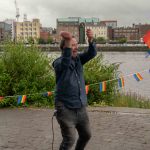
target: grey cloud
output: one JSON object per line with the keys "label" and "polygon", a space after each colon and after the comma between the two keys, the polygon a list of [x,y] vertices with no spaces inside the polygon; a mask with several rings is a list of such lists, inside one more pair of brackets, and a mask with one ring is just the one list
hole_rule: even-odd
{"label": "grey cloud", "polygon": [[[56,24],[56,18],[63,17],[75,16],[82,17],[98,17],[103,20],[108,19],[116,19],[120,25],[132,25],[132,23],[137,23],[141,22],[145,23],[149,21],[149,11],[150,1],[148,0],[138,0],[134,1],[130,0],[22,0],[20,1],[18,0],[18,3],[22,17],[25,12],[28,16],[28,18],[37,17],[39,17],[43,26],[53,26],[53,28]],[[0,5],[0,10],[3,11],[3,16],[10,13],[11,17],[13,12],[15,17],[14,1],[10,0],[7,0],[7,5],[8,5],[8,1],[9,1],[9,6],[2,7],[4,6]],[[9,11],[5,11],[7,10],[2,8],[6,8],[10,7]],[[5,3],[2,5],[6,5],[6,2],[2,2]],[[0,13],[0,18],[2,18],[1,14]],[[0,4],[2,3],[1,1]]]}

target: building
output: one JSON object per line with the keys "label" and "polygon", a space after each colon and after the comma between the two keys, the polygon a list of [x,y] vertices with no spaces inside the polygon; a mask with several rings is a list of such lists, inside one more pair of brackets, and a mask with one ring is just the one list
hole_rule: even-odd
{"label": "building", "polygon": [[126,38],[128,42],[129,41],[134,41],[139,40],[139,28],[133,27],[117,27],[119,28],[114,28],[113,31],[113,40],[118,40],[122,38]]}
{"label": "building", "polygon": [[113,28],[117,28],[117,20],[107,20],[103,21],[100,21],[100,24],[106,25],[107,27],[111,27],[113,30]]}
{"label": "building", "polygon": [[2,41],[6,41],[11,40],[12,35],[11,30],[11,25],[4,22],[0,22],[0,43]]}
{"label": "building", "polygon": [[86,30],[87,28],[91,28],[93,31],[96,38],[97,36],[97,27],[99,24],[99,18],[88,18],[74,17],[71,17],[67,18],[61,18],[57,19],[57,37],[59,42],[61,39],[61,37],[59,35],[60,31],[66,31],[71,32],[73,36],[77,39],[78,43],[86,43],[87,39],[86,38]]}
{"label": "building", "polygon": [[[91,23],[89,24],[88,24],[85,26],[85,30],[90,29],[93,31],[94,37],[95,38],[102,37],[106,40],[108,40],[108,27],[107,27],[104,25],[100,25],[100,23]],[[86,38],[86,43],[87,41],[87,36]]]}
{"label": "building", "polygon": [[150,29],[150,24],[142,24],[134,25],[133,23],[133,27],[140,29],[139,30],[139,38],[143,38],[143,37]]}
{"label": "building", "polygon": [[[78,43],[87,43],[86,30],[88,29],[92,29],[95,38],[99,37],[103,37],[106,40],[112,39],[112,30],[109,29],[112,27],[106,26],[107,25],[103,22],[100,23],[100,22],[99,18],[88,18],[74,17],[71,17],[67,18],[61,18],[57,19],[57,35],[56,40],[57,38],[59,42],[61,39],[61,37],[59,35],[60,31],[66,31],[71,32],[76,39],[77,39]],[[114,23],[113,20],[112,22]],[[113,25],[114,27],[114,24]]]}
{"label": "building", "polygon": [[78,42],[79,40],[79,17],[70,17],[68,18],[61,18],[57,19],[57,27],[56,31],[57,29],[56,33],[57,31],[57,36],[55,36],[56,40],[59,41],[61,40],[61,37],[59,35],[61,31],[66,31],[71,32],[73,36],[77,39]]}
{"label": "building", "polygon": [[43,32],[48,32],[50,35],[53,34],[53,28],[51,27],[41,27],[40,31]]}
{"label": "building", "polygon": [[38,19],[34,19],[31,21],[24,20],[23,22],[16,22],[16,41],[20,41],[20,40],[28,43],[28,41],[31,37],[36,43],[37,39],[41,38],[40,37],[40,26],[41,28],[40,20]]}
{"label": "building", "polygon": [[10,25],[11,29],[11,41],[14,41],[15,39],[16,28],[15,27],[15,20],[11,19],[6,19],[4,22]]}
{"label": "building", "polygon": [[50,37],[50,33],[45,31],[41,31],[40,34],[40,39],[44,40],[46,43]]}
{"label": "building", "polygon": [[45,43],[50,42],[50,40],[53,42],[55,42],[55,37],[54,36],[56,33],[55,29],[54,29],[50,27],[41,27],[40,32],[40,39],[44,41]]}
{"label": "building", "polygon": [[3,34],[4,31],[1,27],[0,29],[0,42],[3,41],[4,37],[3,39],[4,33]]}

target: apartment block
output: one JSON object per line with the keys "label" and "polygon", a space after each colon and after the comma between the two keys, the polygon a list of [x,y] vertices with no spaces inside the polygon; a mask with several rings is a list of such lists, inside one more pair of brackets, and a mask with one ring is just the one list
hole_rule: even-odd
{"label": "apartment block", "polygon": [[116,40],[117,40],[121,38],[126,38],[127,40],[128,41],[139,40],[139,28],[133,27],[120,27],[113,29],[113,39]]}
{"label": "apartment block", "polygon": [[40,20],[38,19],[34,19],[31,21],[26,21],[20,22],[16,22],[16,41],[20,41],[21,39],[21,41],[28,42],[28,39],[33,38],[35,42],[36,41],[40,38],[40,26],[41,28]]}
{"label": "apartment block", "polygon": [[107,24],[103,23],[100,23],[100,22],[99,18],[88,18],[74,17],[71,17],[67,18],[61,18],[57,19],[57,37],[56,37],[60,42],[61,38],[59,35],[60,31],[66,31],[71,32],[76,39],[77,39],[78,43],[87,43],[86,30],[88,29],[92,29],[95,38],[100,37],[102,37],[107,40],[108,39],[110,39],[110,33],[108,29],[111,28],[105,25]]}

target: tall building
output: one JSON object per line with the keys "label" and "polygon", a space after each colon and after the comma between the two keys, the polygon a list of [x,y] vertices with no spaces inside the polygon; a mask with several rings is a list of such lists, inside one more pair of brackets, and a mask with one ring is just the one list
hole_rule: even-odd
{"label": "tall building", "polygon": [[78,42],[79,40],[79,17],[71,17],[67,18],[58,18],[57,21],[57,37],[56,37],[59,42],[61,39],[61,37],[59,35],[60,31],[66,31],[71,32],[73,36],[77,39]]}
{"label": "tall building", "polygon": [[20,41],[20,40],[25,42],[29,42],[27,41],[31,38],[35,40],[33,41],[38,41],[36,40],[40,38],[40,26],[41,28],[40,20],[38,19],[33,19],[32,21],[28,21],[24,20],[23,22],[16,22],[16,41]]}
{"label": "tall building", "polygon": [[6,19],[4,22],[10,25],[11,29],[11,40],[14,41],[15,39],[15,31],[16,33],[15,26],[15,20],[11,19]]}
{"label": "tall building", "polygon": [[3,33],[4,35],[3,31],[3,30],[4,29],[0,28],[0,42],[3,41],[3,35],[4,37]]}
{"label": "tall building", "polygon": [[[108,27],[107,27],[104,25],[100,25],[100,23],[88,23],[90,24],[86,24],[85,29],[85,30],[90,29],[93,31],[94,37],[95,38],[102,37],[106,40],[108,40]],[[86,43],[87,42],[87,38],[85,35],[86,39]]]}
{"label": "tall building", "polygon": [[[99,18],[88,18],[74,17],[71,17],[67,18],[61,18],[57,19],[57,38],[59,42],[61,39],[61,37],[59,35],[60,31],[67,31],[72,33],[75,38],[76,38],[79,43],[87,43],[86,30],[88,29],[92,29],[94,34],[94,36],[95,38],[100,37],[102,37],[107,40],[110,39],[110,33],[109,26],[105,26],[107,25],[104,23],[100,23],[100,22]],[[116,20],[114,23],[112,20],[113,26],[114,28],[115,26]],[[111,36],[112,38],[112,35]]]}
{"label": "tall building", "polygon": [[0,22],[0,43],[2,41],[6,41],[11,40],[12,35],[11,30],[11,25],[4,22]]}

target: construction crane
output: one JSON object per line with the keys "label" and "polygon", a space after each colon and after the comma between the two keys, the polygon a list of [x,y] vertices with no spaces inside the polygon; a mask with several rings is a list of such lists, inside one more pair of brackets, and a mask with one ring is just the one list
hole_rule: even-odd
{"label": "construction crane", "polygon": [[17,1],[15,0],[16,13],[16,19],[18,23],[20,15],[19,13],[19,9],[17,5]]}

